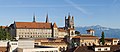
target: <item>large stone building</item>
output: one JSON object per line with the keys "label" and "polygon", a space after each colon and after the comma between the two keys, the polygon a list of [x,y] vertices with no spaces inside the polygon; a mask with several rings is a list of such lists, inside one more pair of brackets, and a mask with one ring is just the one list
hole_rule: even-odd
{"label": "large stone building", "polygon": [[81,36],[77,36],[73,37],[74,46],[76,47],[77,46],[93,46],[95,43],[95,45],[99,45],[99,41],[98,43],[99,39],[97,36],[87,35],[79,35]]}
{"label": "large stone building", "polygon": [[61,38],[55,38],[57,39],[51,38],[49,38],[45,39],[47,38],[43,38],[41,39],[35,39],[35,45],[48,46],[54,47],[58,48],[60,52],[66,51],[68,46],[65,39]]}
{"label": "large stone building", "polygon": [[70,18],[71,18],[69,14],[68,18],[67,20],[65,16],[65,27],[61,28],[60,28],[55,24],[57,23],[52,24],[52,23],[48,21],[48,14],[46,17],[46,21],[44,22],[36,22],[35,17],[34,15],[33,18],[33,22],[15,22],[9,26],[9,31],[12,36],[18,38],[63,38],[67,35],[75,35],[74,24],[74,20],[73,22],[74,17],[73,16],[71,20]]}
{"label": "large stone building", "polygon": [[118,43],[119,39],[115,38],[105,38],[105,45],[118,45]]}
{"label": "large stone building", "polygon": [[72,39],[72,41],[75,43],[73,43],[75,47],[78,46],[88,46],[99,45],[99,37],[95,36],[94,35],[94,30],[93,29],[89,29],[85,31],[87,31],[87,34],[82,34],[78,36],[74,36]]}

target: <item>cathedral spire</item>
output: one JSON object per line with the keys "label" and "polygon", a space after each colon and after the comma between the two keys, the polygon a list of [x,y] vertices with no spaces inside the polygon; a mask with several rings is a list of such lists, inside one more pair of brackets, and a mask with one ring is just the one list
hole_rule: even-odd
{"label": "cathedral spire", "polygon": [[35,14],[33,14],[33,22],[36,22],[35,18]]}
{"label": "cathedral spire", "polygon": [[46,16],[46,23],[50,22],[49,21],[48,18],[48,13]]}

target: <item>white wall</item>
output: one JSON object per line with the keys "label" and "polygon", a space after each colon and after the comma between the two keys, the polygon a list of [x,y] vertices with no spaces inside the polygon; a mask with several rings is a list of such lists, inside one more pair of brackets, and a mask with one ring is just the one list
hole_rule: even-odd
{"label": "white wall", "polygon": [[8,44],[10,44],[10,52],[17,51],[18,43],[18,41],[12,41]]}
{"label": "white wall", "polygon": [[69,35],[65,32],[59,32],[59,34],[57,35],[59,38],[63,38],[67,35]]}
{"label": "white wall", "polygon": [[113,40],[113,45],[117,45],[119,40],[120,39],[116,40]]}
{"label": "white wall", "polygon": [[30,39],[28,40],[24,39],[20,40],[19,38],[18,43],[18,48],[34,48],[34,40]]}
{"label": "white wall", "polygon": [[8,42],[9,41],[3,41],[5,40],[1,41],[0,42],[0,47],[6,47]]}
{"label": "white wall", "polygon": [[[95,51],[110,51],[110,47],[95,47]],[[102,50],[99,50],[100,49]],[[105,50],[106,49],[108,50]]]}
{"label": "white wall", "polygon": [[18,48],[18,52],[22,52],[20,51],[25,52],[36,52],[39,51],[37,52],[44,51],[49,51],[58,52],[58,48],[32,48],[34,49],[28,48]]}

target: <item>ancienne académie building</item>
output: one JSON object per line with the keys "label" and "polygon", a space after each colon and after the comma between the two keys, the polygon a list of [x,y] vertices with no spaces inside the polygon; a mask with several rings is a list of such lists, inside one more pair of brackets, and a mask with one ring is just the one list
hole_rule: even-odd
{"label": "ancienne acad\u00e9mie building", "polygon": [[75,35],[74,22],[74,17],[69,15],[66,17],[65,15],[65,26],[63,27],[58,27],[56,23],[55,22],[53,23],[49,22],[48,13],[46,16],[46,21],[44,22],[38,22],[37,23],[36,18],[35,14],[33,17],[33,21],[31,22],[16,22],[16,21],[8,27],[10,27],[10,32],[13,37],[20,38],[63,38],[68,35],[72,35],[70,36]]}

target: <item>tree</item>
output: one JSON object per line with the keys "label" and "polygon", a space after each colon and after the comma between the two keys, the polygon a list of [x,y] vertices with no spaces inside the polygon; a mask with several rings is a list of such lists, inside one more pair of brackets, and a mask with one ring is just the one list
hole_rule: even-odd
{"label": "tree", "polygon": [[4,33],[1,25],[0,28],[0,39],[3,39],[4,37]]}
{"label": "tree", "polygon": [[12,38],[9,32],[4,29],[5,28],[0,27],[0,40],[11,40]]}
{"label": "tree", "polygon": [[102,30],[102,35],[100,41],[100,43],[101,41],[103,46],[105,42],[104,36],[104,32]]}

